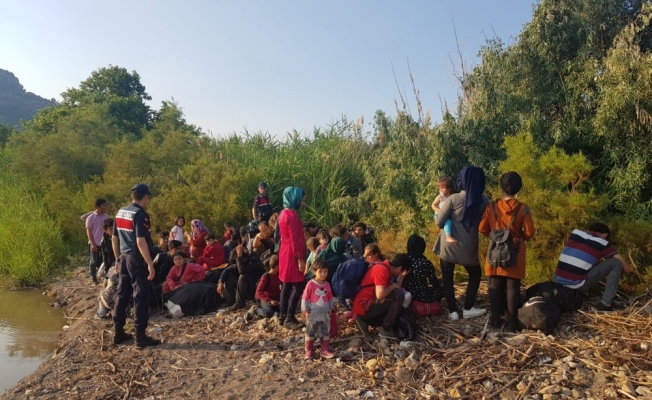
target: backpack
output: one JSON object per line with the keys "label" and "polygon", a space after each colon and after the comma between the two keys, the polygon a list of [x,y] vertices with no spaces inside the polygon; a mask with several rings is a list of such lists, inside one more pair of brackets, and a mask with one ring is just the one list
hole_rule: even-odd
{"label": "backpack", "polygon": [[491,205],[492,210],[499,229],[493,229],[490,231],[489,238],[490,241],[487,256],[490,267],[512,267],[517,263],[518,249],[520,242],[520,233],[516,244],[510,230],[522,205],[521,203],[517,206],[509,224],[505,229],[500,229],[500,224],[496,209],[496,204],[494,201]]}
{"label": "backpack", "polygon": [[584,294],[577,290],[569,288],[556,282],[541,282],[532,286],[526,290],[526,300],[535,297],[542,297],[547,300],[555,303],[559,308],[561,312],[571,312],[576,311],[581,308],[584,298]]}
{"label": "backpack", "polygon": [[393,327],[394,332],[396,333],[400,340],[408,341],[412,341],[416,339],[417,327],[417,320],[415,315],[411,308],[401,308],[399,315]]}
{"label": "backpack", "polygon": [[367,271],[369,264],[362,258],[348,260],[338,265],[332,279],[331,286],[333,295],[342,301],[346,300],[353,299],[361,288],[360,284]]}
{"label": "backpack", "polygon": [[523,328],[532,329],[538,329],[547,334],[553,333],[552,332],[559,322],[561,317],[561,312],[558,306],[553,301],[548,301],[542,297],[533,297],[525,303],[525,304],[518,312],[518,319]]}

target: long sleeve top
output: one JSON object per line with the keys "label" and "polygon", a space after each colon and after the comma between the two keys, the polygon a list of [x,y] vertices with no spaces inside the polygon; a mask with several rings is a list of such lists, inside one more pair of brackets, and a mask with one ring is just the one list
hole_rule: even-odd
{"label": "long sleeve top", "polygon": [[100,244],[100,248],[102,257],[102,261],[107,269],[111,267],[115,264],[115,256],[113,250],[112,239],[110,235],[104,233],[102,240]]}
{"label": "long sleeve top", "polygon": [[280,301],[280,296],[281,290],[280,288],[281,282],[277,274],[265,273],[261,278],[258,284],[255,295],[259,300],[264,301],[269,303],[271,300]]}
{"label": "long sleeve top", "polygon": [[203,261],[207,266],[209,270],[212,267],[216,267],[225,263],[226,262],[224,248],[219,242],[215,241],[214,246],[208,246],[204,249],[202,257],[203,257]]}
{"label": "long sleeve top", "polygon": [[220,277],[218,282],[224,282],[228,276],[232,274],[243,275],[249,275],[257,281],[265,272],[259,257],[255,252],[241,257],[236,257],[234,263],[225,268]]}
{"label": "long sleeve top", "polygon": [[282,282],[287,283],[296,283],[303,282],[305,278],[303,273],[299,269],[298,260],[306,260],[307,256],[303,225],[298,215],[294,210],[286,209],[281,212],[277,222],[281,239],[279,251],[279,277]]}
{"label": "long sleeve top", "polygon": [[196,237],[189,240],[189,245],[191,246],[190,257],[194,259],[199,258],[203,254],[204,250],[207,245],[205,238],[209,233],[205,231],[201,231]]}
{"label": "long sleeve top", "polygon": [[[202,281],[205,277],[206,270],[201,265],[193,263],[187,263],[184,270],[182,266],[181,268],[175,265],[170,271],[167,276],[166,281],[168,285],[172,290],[180,286],[190,283],[198,281]],[[182,272],[182,268],[183,270],[183,275]]]}
{"label": "long sleeve top", "polygon": [[317,283],[313,278],[307,284],[303,293],[301,303],[301,310],[309,312],[311,314],[321,313],[328,314],[332,310],[334,305],[332,291],[329,283],[325,282],[322,284]]}

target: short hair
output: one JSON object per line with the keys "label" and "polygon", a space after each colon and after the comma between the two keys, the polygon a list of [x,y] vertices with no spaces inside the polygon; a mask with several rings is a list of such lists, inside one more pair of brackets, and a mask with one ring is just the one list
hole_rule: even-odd
{"label": "short hair", "polygon": [[179,220],[183,220],[185,224],[185,217],[183,216],[178,216],[175,218],[174,225],[177,225]]}
{"label": "short hair", "polygon": [[304,229],[314,229],[318,227],[316,223],[312,222],[308,222],[303,224]]}
{"label": "short hair", "polygon": [[403,253],[399,253],[395,255],[389,260],[389,265],[396,267],[400,267],[405,271],[410,271],[411,267],[412,261],[408,254]]}
{"label": "short hair", "polygon": [[311,267],[313,272],[316,272],[322,269],[328,269],[328,267],[324,259],[319,258],[315,260],[314,260]]}
{"label": "short hair", "polygon": [[608,226],[606,224],[602,223],[591,223],[588,228],[588,230],[597,233],[607,234],[607,237],[611,236],[610,235],[610,230]]}
{"label": "short hair", "polygon": [[169,231],[162,231],[158,233],[158,237],[161,238],[169,237],[170,235]]}
{"label": "short hair", "polygon": [[107,203],[108,202],[104,199],[100,198],[101,199],[96,199],[95,204],[95,208],[101,207],[103,205]]}
{"label": "short hair", "polygon": [[240,237],[242,238],[246,236],[248,232],[246,225],[245,227],[240,227],[239,230]]}
{"label": "short hair", "polygon": [[132,200],[136,201],[140,201],[144,199],[145,196],[149,196],[147,195],[149,194],[137,191],[132,191],[131,194]]}
{"label": "short hair", "polygon": [[341,224],[337,225],[331,229],[330,233],[331,237],[342,237],[348,233],[347,229]]}
{"label": "short hair", "polygon": [[179,256],[183,257],[185,260],[186,256],[185,252],[184,252],[180,250],[178,251],[177,251],[173,254],[173,258]]}
{"label": "short hair", "polygon": [[212,233],[206,236],[206,240],[216,240],[216,235]]}
{"label": "short hair", "polygon": [[175,249],[179,248],[184,244],[180,241],[176,240],[171,240],[168,245],[169,249]]}
{"label": "short hair", "polygon": [[325,239],[329,241],[331,240],[331,237],[328,231],[324,229],[322,229],[317,233],[316,238],[319,240]]}
{"label": "short hair", "polygon": [[454,182],[452,178],[448,176],[443,176],[438,179],[438,184],[441,183],[443,183],[447,189],[453,191],[455,186],[454,187]]}
{"label": "short hair", "polygon": [[307,239],[306,244],[306,245],[309,249],[312,248],[312,250],[316,249],[320,244],[319,239],[318,239],[315,237],[311,237]]}
{"label": "short hair", "polygon": [[353,229],[361,228],[366,231],[367,227],[367,225],[365,223],[361,222],[357,222],[353,225]]}
{"label": "short hair", "polygon": [[234,226],[232,222],[228,221],[227,220],[224,224],[224,227],[229,228],[233,228]]}
{"label": "short hair", "polygon": [[369,253],[378,255],[379,259],[384,260],[384,257],[377,243],[371,243],[366,246],[363,254]]}
{"label": "short hair", "polygon": [[232,242],[233,241],[240,241],[242,238],[239,232],[238,231],[234,231],[231,237]]}
{"label": "short hair", "polygon": [[270,256],[269,263],[269,267],[270,269],[278,267],[279,262],[277,253]]}
{"label": "short hair", "polygon": [[111,218],[107,218],[103,223],[103,229],[105,230],[111,228],[113,228],[114,222],[115,221]]}

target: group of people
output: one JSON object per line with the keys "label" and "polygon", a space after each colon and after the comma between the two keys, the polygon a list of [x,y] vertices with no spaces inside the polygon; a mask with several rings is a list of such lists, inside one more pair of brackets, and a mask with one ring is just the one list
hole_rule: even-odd
{"label": "group of people", "polygon": [[[306,358],[313,358],[315,338],[320,338],[322,357],[334,356],[328,340],[337,332],[336,308],[345,311],[343,317],[368,336],[370,327],[378,327],[378,334],[389,339],[398,339],[396,328],[400,315],[426,316],[440,314],[442,298],[446,300],[449,320],[475,318],[488,311],[474,306],[482,274],[478,252],[479,234],[489,237],[489,250],[484,261],[484,272],[488,279],[491,327],[509,330],[519,330],[517,312],[521,304],[520,286],[526,270],[526,243],[536,232],[529,208],[515,197],[522,187],[521,177],[515,172],[508,172],[500,178],[501,197],[491,203],[485,193],[486,178],[481,168],[467,165],[459,174],[455,183],[449,176],[438,181],[439,193],[432,205],[436,223],[441,229],[433,249],[440,262],[442,281],[435,275],[435,266],[425,257],[426,239],[417,235],[410,235],[404,252],[385,258],[376,242],[373,229],[359,221],[350,231],[341,224],[329,229],[302,222],[299,213],[305,204],[307,194],[299,187],[288,187],[283,191],[282,210],[275,214],[264,183],[260,183],[252,210],[254,221],[239,230],[227,221],[223,236],[214,235],[199,219],[192,220],[190,232],[184,232],[185,217],[177,217],[171,230],[159,233],[156,247],[151,238],[151,222],[145,210],[151,196],[147,185],[137,184],[131,191],[132,203],[120,209],[114,220],[105,215],[106,201],[97,200],[94,213],[84,214],[89,242],[91,279],[98,283],[97,266],[103,262],[105,274],[97,317],[102,318],[111,312],[115,326],[114,343],[119,344],[133,337],[124,330],[127,307],[134,307],[135,342],[138,347],[155,346],[161,342],[146,335],[150,307],[180,307],[184,315],[195,315],[226,307],[226,313],[248,308],[247,318],[278,316],[278,324],[293,331],[306,327]],[[630,272],[630,267],[609,243],[609,229],[603,224],[592,224],[587,231],[574,230],[562,252],[554,278],[559,284],[584,293],[606,275],[607,285],[598,309],[608,311],[617,307],[613,301],[621,272]],[[454,271],[457,264],[463,266],[468,274],[464,304],[459,308],[454,291]]]}

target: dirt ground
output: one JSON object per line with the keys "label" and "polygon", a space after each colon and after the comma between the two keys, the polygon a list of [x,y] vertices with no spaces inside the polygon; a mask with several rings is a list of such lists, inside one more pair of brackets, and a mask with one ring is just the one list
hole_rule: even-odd
{"label": "dirt ground", "polygon": [[[340,334],[332,343],[338,358],[308,361],[303,360],[303,334],[277,327],[274,321],[258,320],[247,322],[243,313],[230,315],[216,314],[178,319],[167,318],[163,313],[151,315],[149,333],[164,342],[156,348],[140,350],[131,343],[117,346],[112,344],[112,324],[110,319],[95,320],[98,288],[88,283],[84,268],[79,268],[72,277],[53,285],[47,293],[57,305],[65,307],[69,328],[63,335],[54,355],[35,372],[4,393],[1,399],[336,399],[344,398],[433,399],[461,398],[466,399],[494,398],[504,400],[582,398],[652,398],[652,297],[650,293],[631,300],[629,309],[617,313],[599,314],[587,303],[581,311],[564,317],[553,337],[530,331],[512,334],[486,329],[487,317],[451,322],[444,315],[419,320],[419,339],[410,343],[396,343],[359,336],[352,325],[340,321]],[[484,283],[477,303],[488,308]]]}

